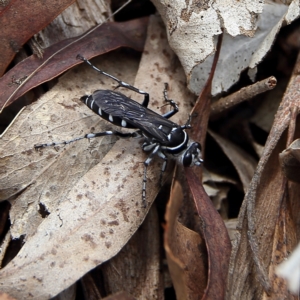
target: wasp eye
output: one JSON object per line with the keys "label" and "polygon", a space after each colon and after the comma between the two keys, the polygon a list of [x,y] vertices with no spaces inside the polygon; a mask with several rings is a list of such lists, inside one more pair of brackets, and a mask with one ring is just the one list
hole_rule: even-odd
{"label": "wasp eye", "polygon": [[192,161],[192,155],[188,152],[186,152],[183,158],[182,164],[183,162],[184,167],[187,167],[191,165]]}

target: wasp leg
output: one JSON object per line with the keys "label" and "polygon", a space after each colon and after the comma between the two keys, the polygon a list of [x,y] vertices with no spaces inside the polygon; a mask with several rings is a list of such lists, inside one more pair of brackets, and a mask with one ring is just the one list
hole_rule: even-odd
{"label": "wasp leg", "polygon": [[36,149],[52,146],[62,145],[60,144],[66,145],[79,140],[84,139],[89,139],[102,136],[115,135],[121,138],[131,138],[131,137],[135,138],[142,137],[142,136],[139,130],[131,133],[124,133],[116,131],[107,131],[96,133],[90,133],[80,137],[78,137],[68,141],[59,142],[55,142],[42,144],[38,144],[34,145],[34,148]]}
{"label": "wasp leg", "polygon": [[162,187],[163,173],[165,172],[167,165],[168,158],[167,157],[162,151],[158,151],[157,154],[158,156],[164,160],[162,166],[160,174],[159,185],[160,183],[160,188]]}
{"label": "wasp leg", "polygon": [[143,144],[142,147],[143,151],[148,152],[155,148],[157,144],[155,143],[151,143],[151,141],[150,140],[146,140]]}
{"label": "wasp leg", "polygon": [[148,107],[149,101],[149,94],[125,82],[124,82],[117,78],[101,70],[95,66],[88,60],[79,54],[77,56],[77,59],[79,59],[86,63],[90,66],[95,70],[103,75],[104,75],[116,81],[118,84],[117,88],[119,87],[123,87],[138,93],[144,95],[144,100],[141,106]]}
{"label": "wasp leg", "polygon": [[[167,156],[159,149],[157,152],[157,155],[164,160],[164,161],[162,165],[159,182],[160,186],[161,187],[162,187],[162,183],[163,173],[165,172],[167,164],[167,160],[168,160]],[[152,143],[148,140],[147,142],[147,140],[143,143],[142,147],[143,151],[148,152],[153,150],[157,145],[158,144]]]}
{"label": "wasp leg", "polygon": [[182,129],[188,129],[192,128],[191,123],[192,117],[196,117],[197,115],[197,113],[195,113],[192,115],[190,114],[188,119],[186,123],[186,124],[181,126]]}
{"label": "wasp leg", "polygon": [[143,206],[146,207],[146,193],[147,175],[147,169],[153,158],[159,151],[161,146],[159,144],[155,144],[155,147],[148,157],[144,162],[144,175],[143,179],[142,196]]}
{"label": "wasp leg", "polygon": [[174,100],[168,98],[167,89],[168,91],[168,83],[165,83],[165,88],[163,92],[164,98],[166,102],[172,106],[173,110],[170,111],[162,115],[163,117],[168,119],[174,115],[179,111],[178,105],[176,104]]}

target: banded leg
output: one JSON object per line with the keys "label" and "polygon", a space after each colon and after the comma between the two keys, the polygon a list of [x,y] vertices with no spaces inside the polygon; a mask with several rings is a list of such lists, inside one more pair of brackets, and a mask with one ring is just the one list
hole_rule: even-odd
{"label": "banded leg", "polygon": [[61,145],[61,144],[66,145],[79,140],[84,139],[89,139],[102,136],[115,135],[121,138],[128,138],[135,137],[133,138],[141,137],[143,137],[142,136],[139,130],[131,133],[124,133],[116,131],[107,131],[96,133],[90,133],[80,137],[78,137],[68,141],[59,142],[55,142],[42,144],[38,144],[34,145],[34,148],[37,149],[46,147],[50,146],[54,146]]}
{"label": "banded leg", "polygon": [[167,157],[162,151],[158,151],[157,154],[159,157],[163,159],[163,163],[161,169],[159,182],[161,188],[162,187],[163,173],[165,172],[167,165],[168,158]]}
{"label": "banded leg", "polygon": [[144,100],[142,104],[141,105],[145,107],[147,107],[149,103],[149,94],[129,84],[124,82],[117,78],[101,70],[95,66],[88,60],[79,54],[77,55],[77,59],[79,59],[86,63],[90,66],[95,70],[101,74],[106,76],[116,81],[118,84],[117,88],[119,87],[123,87],[138,93],[144,95]]}
{"label": "banded leg", "polygon": [[164,98],[166,102],[168,102],[167,104],[171,105],[173,108],[174,109],[162,115],[163,117],[168,119],[174,115],[179,111],[178,105],[176,104],[174,100],[168,98],[167,89],[168,91],[168,83],[165,83],[165,88],[163,92]]}
{"label": "banded leg", "polygon": [[159,144],[155,144],[155,147],[148,157],[144,162],[144,174],[143,179],[142,196],[143,206],[146,207],[146,193],[147,175],[147,169],[153,158],[157,153],[160,149],[160,145]]}
{"label": "banded leg", "polygon": [[[186,124],[181,126],[182,129],[188,129],[192,128],[191,124],[192,116],[191,114],[190,114],[188,119],[186,123]],[[195,116],[198,114],[194,113],[193,115]]]}

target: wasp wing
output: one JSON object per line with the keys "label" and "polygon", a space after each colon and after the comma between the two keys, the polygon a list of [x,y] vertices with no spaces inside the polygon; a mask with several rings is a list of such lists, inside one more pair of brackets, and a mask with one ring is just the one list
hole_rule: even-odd
{"label": "wasp wing", "polygon": [[155,139],[160,143],[164,143],[168,142],[168,135],[174,127],[178,127],[178,125],[171,121],[165,118],[151,110],[143,106],[137,102],[122,94],[114,91],[108,90],[98,90],[93,94],[95,102],[100,108],[108,114],[111,114],[114,118],[117,117],[124,120],[135,128],[138,128],[148,136]]}

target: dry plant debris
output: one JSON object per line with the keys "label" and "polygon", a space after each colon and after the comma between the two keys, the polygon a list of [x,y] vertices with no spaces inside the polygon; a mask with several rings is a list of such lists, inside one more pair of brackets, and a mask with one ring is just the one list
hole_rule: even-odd
{"label": "dry plant debris", "polygon": [[[290,26],[280,28],[298,18],[299,8],[295,0],[288,4],[268,3],[261,1],[217,1],[197,2],[152,0],[159,14],[120,22],[107,22],[90,33],[90,28],[104,21],[111,13],[107,0],[77,1],[61,14],[72,1],[61,1],[55,6],[45,1],[31,9],[32,2],[13,1],[0,3],[4,41],[0,66],[4,74],[0,79],[0,102],[3,110],[1,127],[5,130],[0,139],[0,243],[0,299],[48,299],[56,296],[68,299],[177,299],[296,299],[299,287],[285,283],[286,274],[277,267],[295,248],[299,239],[299,126],[297,117],[299,110],[299,91],[300,47],[294,40],[300,40],[300,23],[296,21]],[[149,93],[151,109],[161,114],[168,111],[163,96],[164,82],[169,84],[169,96],[179,104],[179,112],[171,120],[184,125],[191,113],[193,127],[188,134],[202,144],[206,170],[169,165],[164,175],[164,187],[159,187],[160,160],[156,159],[148,168],[147,209],[142,206],[141,183],[143,175],[143,163],[147,156],[141,149],[141,141],[136,139],[120,140],[110,137],[79,141],[68,145],[34,150],[34,144],[64,141],[87,133],[109,130],[112,126],[91,111],[79,101],[79,97],[99,89],[115,89],[117,85],[85,65],[80,65],[76,57],[79,53],[90,59],[98,55],[92,62],[103,70]],[[6,120],[13,113],[13,106],[23,108],[9,127]],[[140,95],[121,89],[130,97],[141,102]],[[20,27],[20,20],[35,20],[31,26]],[[244,71],[247,67],[252,79],[257,75],[257,81],[252,84]],[[13,12],[18,13],[14,22],[8,25]],[[20,50],[7,70],[16,50]],[[25,48],[20,47],[31,37]],[[223,40],[217,38],[223,31]],[[46,6],[50,9],[42,16]],[[28,46],[32,52],[28,57]]]}

